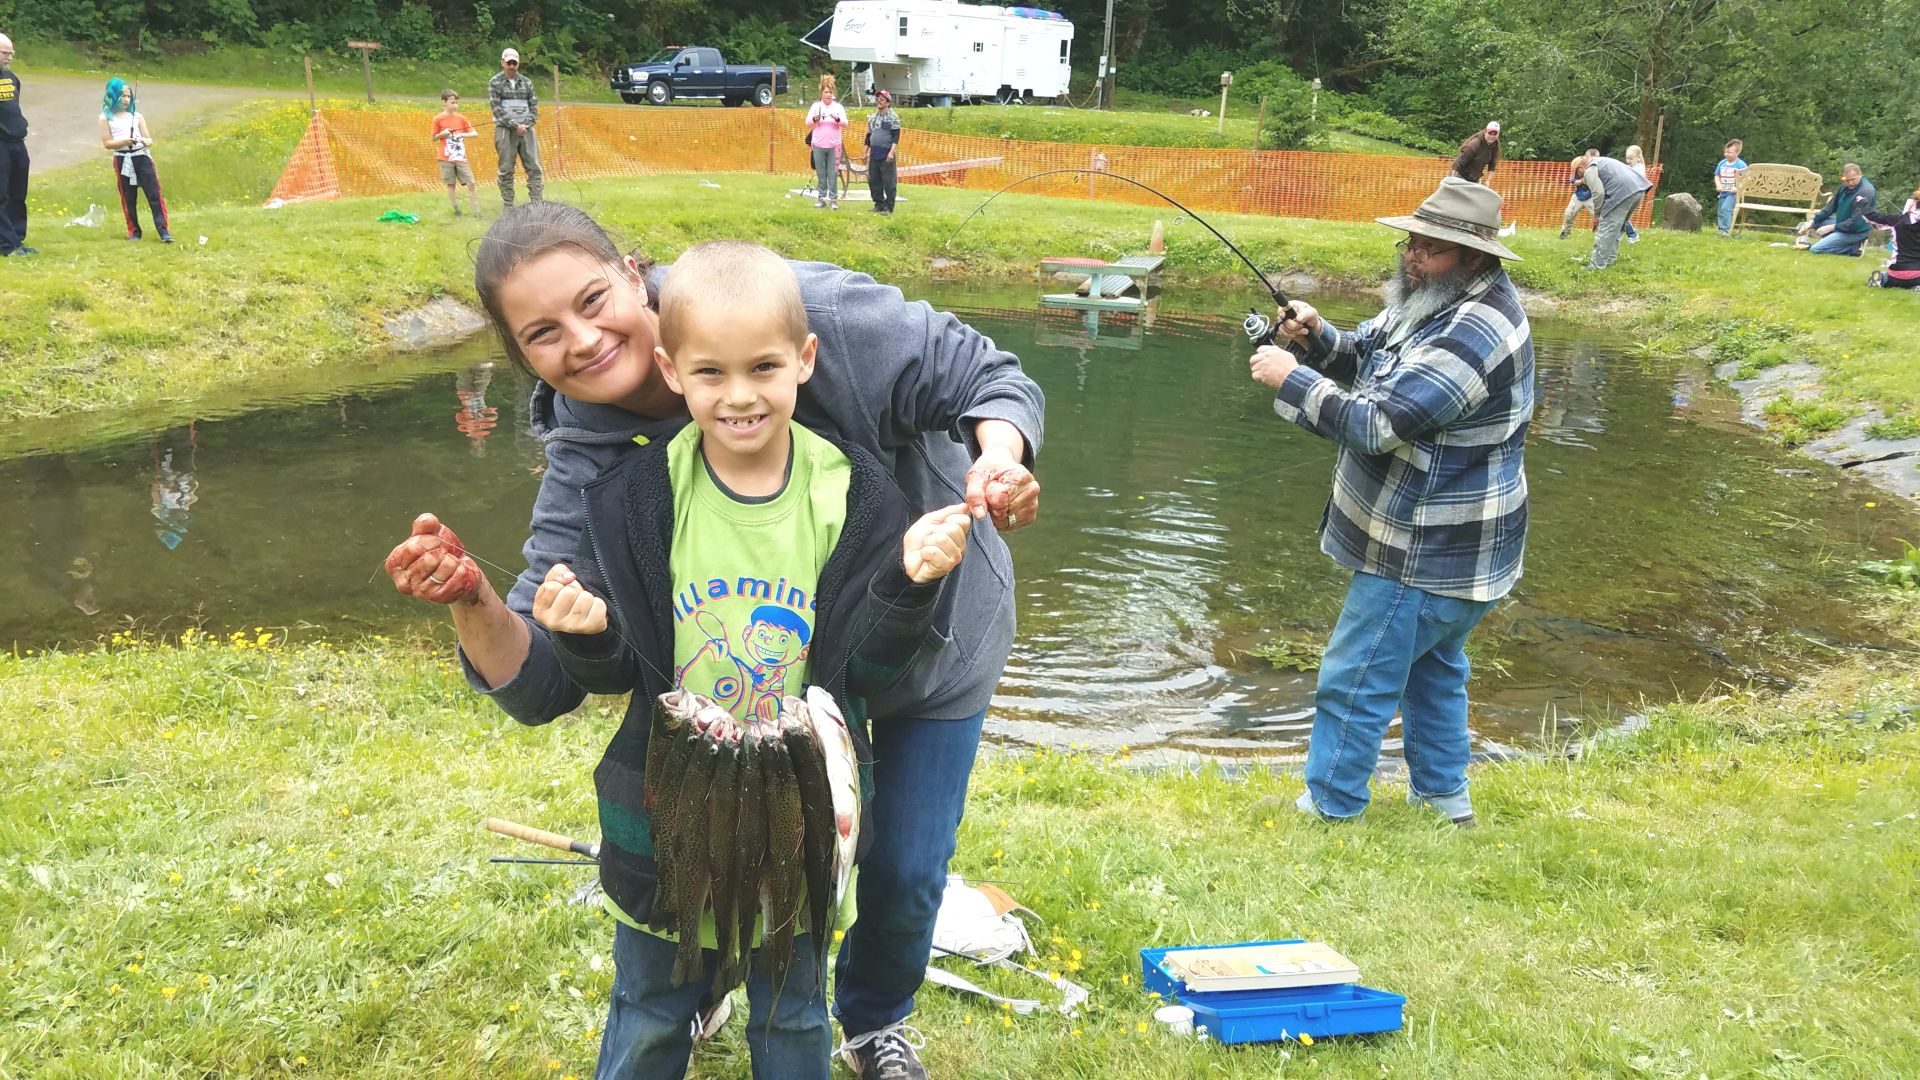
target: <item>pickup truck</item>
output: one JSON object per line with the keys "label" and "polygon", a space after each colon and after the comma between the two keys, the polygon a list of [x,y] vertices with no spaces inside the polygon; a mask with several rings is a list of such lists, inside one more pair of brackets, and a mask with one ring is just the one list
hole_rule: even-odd
{"label": "pickup truck", "polygon": [[729,106],[738,106],[751,99],[756,106],[770,106],[776,94],[788,91],[787,69],[783,66],[726,64],[718,50],[707,47],[671,46],[640,62],[615,68],[609,80],[611,89],[629,104],[665,105],[677,98],[720,98]]}

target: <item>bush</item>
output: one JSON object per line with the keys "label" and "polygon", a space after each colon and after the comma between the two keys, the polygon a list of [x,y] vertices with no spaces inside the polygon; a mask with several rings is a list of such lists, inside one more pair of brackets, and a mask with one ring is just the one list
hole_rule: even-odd
{"label": "bush", "polygon": [[1235,76],[1234,95],[1254,102],[1266,98],[1265,120],[1261,133],[1261,146],[1266,149],[1309,149],[1320,144],[1322,124],[1314,117],[1313,90],[1283,65],[1270,61],[1264,61]]}
{"label": "bush", "polygon": [[1329,116],[1327,126],[1350,133],[1378,139],[1439,155],[1453,155],[1458,146],[1428,134],[1400,120],[1372,110],[1334,108],[1330,113],[1328,95],[1323,94],[1321,102],[1323,115]]}
{"label": "bush", "polygon": [[1220,74],[1231,70],[1235,76],[1234,96],[1240,96],[1240,82],[1247,71],[1269,61],[1260,61],[1257,53],[1205,46],[1186,51],[1177,50],[1164,43],[1158,43],[1142,50],[1136,57],[1120,65],[1115,75],[1116,85],[1130,90],[1176,97],[1204,97],[1218,95]]}

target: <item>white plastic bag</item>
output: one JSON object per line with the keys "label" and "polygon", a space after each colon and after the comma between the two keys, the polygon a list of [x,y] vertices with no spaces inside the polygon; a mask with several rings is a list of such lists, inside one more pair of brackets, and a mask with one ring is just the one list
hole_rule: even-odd
{"label": "white plastic bag", "polygon": [[66,223],[66,227],[80,226],[85,227],[99,227],[102,223],[104,208],[97,204],[90,204],[88,211],[84,214],[70,220]]}

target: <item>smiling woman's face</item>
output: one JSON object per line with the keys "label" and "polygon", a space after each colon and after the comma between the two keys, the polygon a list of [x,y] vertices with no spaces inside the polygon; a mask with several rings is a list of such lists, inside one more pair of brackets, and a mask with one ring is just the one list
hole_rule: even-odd
{"label": "smiling woman's face", "polygon": [[513,270],[500,287],[500,310],[511,336],[537,375],[560,392],[579,401],[618,405],[641,415],[661,415],[660,403],[675,401],[652,357],[657,343],[657,314],[646,305],[644,284],[628,266],[601,262],[576,247],[565,245],[528,259]]}

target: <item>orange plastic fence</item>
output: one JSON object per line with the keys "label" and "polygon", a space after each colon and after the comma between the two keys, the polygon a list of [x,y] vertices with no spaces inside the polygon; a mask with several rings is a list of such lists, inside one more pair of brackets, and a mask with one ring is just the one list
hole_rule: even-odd
{"label": "orange plastic fence", "polygon": [[[995,190],[1036,173],[1061,169],[1110,171],[1158,188],[1194,209],[1352,221],[1411,212],[1449,171],[1448,158],[1054,143],[913,131],[910,111],[899,157],[901,182]],[[812,175],[801,113],[794,110],[567,105],[543,107],[537,131],[543,168],[550,180],[697,172],[792,173],[798,186]],[[286,201],[434,190],[440,186],[426,113],[322,110],[316,114],[272,195]],[[1558,226],[1572,192],[1566,163],[1506,160],[1489,180],[1504,195],[1507,220],[1534,227]],[[1159,200],[1144,190],[1082,174],[1039,177],[1017,189],[1028,194],[1154,205]],[[473,118],[483,137],[469,141],[469,155],[475,176],[484,182],[498,174],[491,119],[483,113]],[[1652,194],[1633,217],[1643,226],[1651,224]]]}

